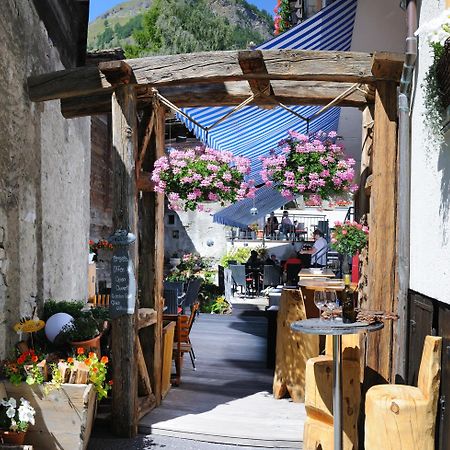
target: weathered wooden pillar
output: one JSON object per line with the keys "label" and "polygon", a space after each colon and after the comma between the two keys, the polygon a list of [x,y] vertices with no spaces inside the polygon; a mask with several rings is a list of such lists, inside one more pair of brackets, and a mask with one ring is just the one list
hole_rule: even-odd
{"label": "weathered wooden pillar", "polygon": [[[142,307],[153,308],[157,314],[157,320],[154,326],[141,330],[140,336],[146,362],[151,378],[156,405],[161,403],[162,350],[162,324],[163,302],[163,273],[164,251],[164,195],[146,190],[141,193],[139,205],[140,217],[140,234],[141,238],[140,257],[140,298]],[[149,122],[151,136],[145,155],[142,160],[142,168],[144,172],[150,172],[156,159],[164,155],[165,141],[165,110],[155,98],[152,107],[152,115]]]}
{"label": "weathered wooden pillar", "polygon": [[[397,271],[396,252],[396,219],[397,197],[396,193],[397,185],[396,181],[397,173],[397,84],[392,81],[378,81],[376,87],[374,117],[374,129],[372,159],[372,174],[369,224],[370,228],[369,239],[369,273],[368,280],[369,286],[367,308],[374,310],[382,310],[390,312],[396,312]],[[368,383],[381,381],[380,377],[391,382],[393,354],[393,321],[386,321],[384,329],[378,332],[369,334],[366,351],[367,379]]]}
{"label": "weathered wooden pillar", "polygon": [[[113,154],[113,225],[115,230],[127,230],[137,236],[137,207],[135,165],[135,161],[137,150],[137,124],[136,99],[133,85],[118,86],[112,96],[112,132]],[[134,314],[125,314],[112,320],[112,335],[113,379],[114,383],[112,405],[113,433],[125,437],[134,437],[137,432],[137,369],[135,340],[136,334],[136,324],[137,305]],[[134,261],[135,274],[138,268],[137,251],[137,241],[129,249],[130,259]]]}

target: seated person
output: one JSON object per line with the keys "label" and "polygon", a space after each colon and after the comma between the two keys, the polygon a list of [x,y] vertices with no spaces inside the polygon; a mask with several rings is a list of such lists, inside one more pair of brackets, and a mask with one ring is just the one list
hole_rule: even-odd
{"label": "seated person", "polygon": [[265,226],[265,233],[266,237],[274,237],[275,231],[278,230],[278,219],[275,217],[274,212],[271,212],[269,217],[267,219]]}
{"label": "seated person", "polygon": [[278,260],[277,259],[275,254],[271,254],[269,258],[268,256],[264,263],[266,265],[271,265],[278,266],[280,265]]}
{"label": "seated person", "polygon": [[295,240],[300,241],[303,239],[305,232],[303,223],[300,223],[296,220],[294,220],[293,229],[294,227]]}
{"label": "seated person", "polygon": [[257,251],[253,250],[252,249],[250,256],[245,265],[248,267],[257,267],[261,265],[261,262],[258,256],[258,255]]}
{"label": "seated person", "polygon": [[280,228],[280,232],[286,235],[287,238],[289,238],[289,234],[292,233],[293,229],[293,225],[291,219],[289,218],[289,214],[287,210],[283,211],[283,216],[281,222]]}
{"label": "seated person", "polygon": [[300,251],[300,254],[311,254],[311,267],[324,267],[327,263],[327,255],[328,243],[324,237],[323,233],[320,229],[315,229],[313,235],[315,241],[313,247],[308,250],[304,250]]}

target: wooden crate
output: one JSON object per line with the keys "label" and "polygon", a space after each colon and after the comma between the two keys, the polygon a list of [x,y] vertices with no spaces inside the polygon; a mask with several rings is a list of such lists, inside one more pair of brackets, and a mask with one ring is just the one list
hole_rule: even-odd
{"label": "wooden crate", "polygon": [[36,411],[35,420],[35,425],[29,428],[26,437],[26,443],[32,445],[37,449],[54,450],[83,450],[87,448],[93,422],[96,406],[96,392],[92,384],[62,384],[60,389],[55,389],[45,395],[43,385],[32,386],[22,383],[18,386],[5,382],[6,391],[8,396],[18,399],[22,397],[29,401]]}

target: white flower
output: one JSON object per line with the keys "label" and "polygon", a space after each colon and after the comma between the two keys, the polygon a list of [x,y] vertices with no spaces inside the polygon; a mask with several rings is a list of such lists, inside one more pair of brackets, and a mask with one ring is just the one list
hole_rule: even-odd
{"label": "white flower", "polygon": [[6,414],[8,418],[13,418],[15,416],[16,412],[15,408],[11,407],[10,407],[6,410]]}
{"label": "white flower", "polygon": [[415,35],[425,35],[429,43],[439,43],[442,45],[445,43],[446,39],[450,37],[450,9],[446,9],[437,17],[429,21],[424,23],[416,30]]}
{"label": "white flower", "polygon": [[8,401],[4,400],[1,401],[1,404],[2,406],[16,408],[17,404],[16,400],[15,399],[11,397]]}

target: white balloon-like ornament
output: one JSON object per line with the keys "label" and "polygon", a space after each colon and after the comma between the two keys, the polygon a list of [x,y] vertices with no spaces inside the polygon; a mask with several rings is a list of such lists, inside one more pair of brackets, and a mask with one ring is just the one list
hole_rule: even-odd
{"label": "white balloon-like ornament", "polygon": [[62,331],[63,327],[73,321],[73,317],[66,313],[60,312],[62,313],[57,313],[51,316],[47,321],[45,327],[45,333],[48,340],[53,343],[58,334]]}

